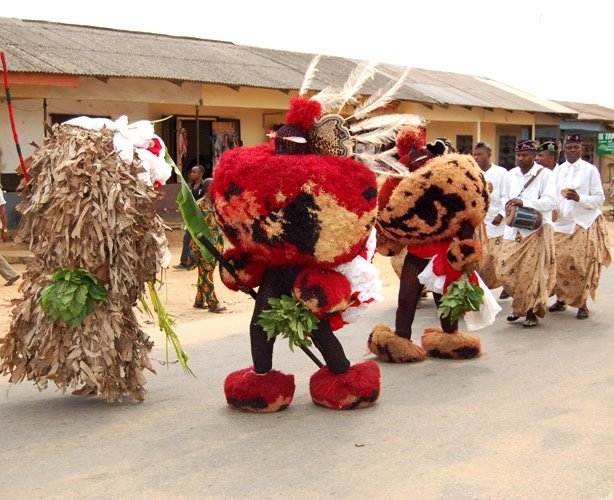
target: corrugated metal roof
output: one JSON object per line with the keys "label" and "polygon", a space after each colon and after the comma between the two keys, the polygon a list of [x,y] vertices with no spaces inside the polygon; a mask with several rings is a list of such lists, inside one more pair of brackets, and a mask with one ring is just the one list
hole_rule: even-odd
{"label": "corrugated metal roof", "polygon": [[[304,73],[314,55],[308,54],[243,46],[225,42],[124,31],[47,22],[0,18],[0,42],[5,48],[10,70],[20,72],[56,73],[105,77],[142,77],[282,89],[298,89],[302,84]],[[324,57],[318,67],[319,71],[313,86],[316,91],[327,86],[342,84],[355,66],[356,61],[335,57]],[[420,92],[407,89],[400,94],[399,99],[414,100],[430,103],[437,102]],[[370,93],[389,82],[388,78],[379,75],[365,86],[365,93]]]}
{"label": "corrugated metal roof", "polygon": [[[572,110],[564,108],[556,103],[539,98],[492,80],[485,78],[462,74],[414,68],[409,75],[407,86],[420,91],[442,104],[499,109],[556,114],[574,114]],[[404,70],[403,66],[383,65],[382,70],[395,78]]]}
{"label": "corrugated metal roof", "polygon": [[[132,77],[162,79],[279,89],[298,89],[313,55],[287,51],[241,46],[226,42],[39,21],[0,18],[0,44],[6,52],[9,70],[17,72],[63,74],[103,77]],[[407,83],[398,95],[398,99],[431,104],[468,106],[560,114],[575,114],[562,106],[530,95],[490,80],[467,75],[419,69],[413,69]],[[342,84],[355,66],[356,61],[338,57],[323,57],[313,88],[319,90],[327,86]],[[382,65],[374,79],[364,87],[364,94],[371,93],[400,75],[404,68],[391,65]]]}
{"label": "corrugated metal roof", "polygon": [[79,26],[45,22],[0,18],[0,43],[7,55],[7,62],[11,71],[23,72],[67,74],[106,77],[136,77],[166,79],[284,89],[297,88],[302,83],[303,73],[272,58],[263,56],[253,49],[224,42]]}
{"label": "corrugated metal roof", "polygon": [[614,123],[614,109],[595,104],[581,103],[562,101],[555,101],[564,106],[572,109],[578,113],[577,120],[606,122],[612,124]]}
{"label": "corrugated metal roof", "polygon": [[[339,86],[343,84],[352,70],[356,67],[358,61],[350,59],[337,57],[323,57],[318,65],[318,70],[313,86],[314,90],[320,90],[329,85]],[[264,57],[270,57],[285,64],[301,74],[301,80],[297,86],[291,88],[299,88],[302,81],[302,77],[315,54],[298,53],[273,49],[266,49],[250,48]],[[438,101],[417,90],[406,87],[397,94],[397,98],[401,100],[417,101],[436,105]],[[364,85],[363,94],[369,94],[391,83],[390,78],[381,72],[376,72],[375,77]]]}

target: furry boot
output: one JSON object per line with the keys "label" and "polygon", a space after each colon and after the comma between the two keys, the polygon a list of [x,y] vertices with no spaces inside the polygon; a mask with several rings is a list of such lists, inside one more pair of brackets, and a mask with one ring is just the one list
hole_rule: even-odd
{"label": "furry boot", "polygon": [[378,398],[380,390],[380,371],[378,365],[371,360],[351,366],[346,373],[335,375],[326,365],[319,369],[310,379],[310,393],[315,404],[332,409],[345,410],[363,408],[373,405]]}
{"label": "furry boot", "polygon": [[441,328],[426,328],[423,333],[421,341],[422,345],[429,356],[448,359],[468,359],[478,357],[481,353],[481,345],[478,337],[463,332],[445,333]]}
{"label": "furry boot", "polygon": [[403,337],[397,336],[392,329],[383,324],[378,324],[373,329],[368,340],[368,346],[371,352],[376,355],[382,360],[397,363],[423,361],[426,356],[426,352],[422,347]]}
{"label": "furry boot", "polygon": [[234,372],[228,375],[224,383],[224,389],[228,405],[232,408],[244,411],[258,413],[271,413],[285,409],[292,401],[295,389],[294,376],[273,370],[261,375],[255,373],[251,367]]}

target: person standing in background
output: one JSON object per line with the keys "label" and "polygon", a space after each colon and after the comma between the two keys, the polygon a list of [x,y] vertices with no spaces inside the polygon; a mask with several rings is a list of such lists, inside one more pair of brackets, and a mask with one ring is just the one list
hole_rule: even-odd
{"label": "person standing in background", "polygon": [[558,299],[548,310],[552,312],[564,311],[567,305],[578,308],[576,319],[586,319],[590,315],[586,303],[589,296],[594,300],[599,281],[602,266],[609,266],[611,262],[607,226],[601,211],[605,196],[598,168],[582,159],[582,144],[580,135],[573,134],[566,136],[564,144],[565,162],[556,168],[554,176],[558,198],[558,216],[555,223],[555,239],[557,266],[557,276],[554,292]]}
{"label": "person standing in background", "polygon": [[538,146],[537,151],[536,163],[553,171],[558,164],[559,152],[559,148],[555,141],[547,141],[542,143]]}
{"label": "person standing in background", "polygon": [[[189,241],[190,251],[188,258],[188,270],[198,267],[198,274],[197,291],[194,306],[196,308],[208,308],[210,312],[219,313],[225,312],[226,308],[221,306],[215,292],[213,278],[215,269],[218,261],[208,262],[202,258],[197,244],[192,240]],[[212,238],[211,242],[221,255],[223,252],[223,237],[222,232],[216,220],[209,189],[212,181],[211,177],[203,181],[204,191],[203,195],[197,203],[201,210],[204,218],[211,231]]]}
{"label": "person standing in background", "polygon": [[[196,165],[191,168],[189,176],[189,181],[188,183],[193,196],[196,201],[200,200],[204,194],[205,190],[204,180],[205,168],[201,165]],[[176,269],[188,269],[188,259],[190,246],[191,236],[188,230],[186,228],[184,235],[182,245],[182,251],[179,264],[172,266]]]}
{"label": "person standing in background", "polygon": [[[16,270],[10,265],[2,255],[0,255],[0,274],[6,281],[5,286],[12,286],[20,277]],[[1,232],[2,241],[5,242],[9,240],[8,225],[8,221],[5,207],[6,203],[1,185],[0,185],[0,221],[2,225],[2,234]]]}
{"label": "person standing in background", "polygon": [[505,226],[498,270],[498,275],[502,284],[512,297],[512,311],[506,319],[511,322],[518,320],[522,316],[527,316],[522,326],[529,328],[537,326],[539,317],[544,317],[548,299],[554,286],[556,275],[555,249],[551,213],[557,206],[556,190],[552,172],[548,169],[535,164],[537,149],[535,141],[523,140],[516,144],[516,161],[518,166],[509,171],[506,178],[503,196],[507,214],[511,214],[513,207],[525,207],[536,210],[542,217],[542,224],[538,229],[515,228],[513,220]]}
{"label": "person standing in background", "polygon": [[[492,163],[491,158],[492,150],[491,146],[483,142],[479,142],[474,148],[473,157],[485,176],[490,194],[489,210],[483,224],[476,229],[477,237],[482,245],[483,255],[477,270],[486,285],[491,289],[498,288],[501,284],[497,276],[497,266],[500,250],[502,245],[505,226],[504,218],[505,208],[502,199],[507,170]],[[504,299],[510,297],[504,289],[499,298]]]}

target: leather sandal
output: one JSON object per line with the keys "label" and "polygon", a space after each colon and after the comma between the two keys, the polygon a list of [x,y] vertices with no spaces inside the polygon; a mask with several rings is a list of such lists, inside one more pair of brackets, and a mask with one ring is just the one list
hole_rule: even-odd
{"label": "leather sandal", "polygon": [[587,319],[589,316],[589,312],[587,308],[586,307],[582,307],[578,309],[576,317],[578,318],[576,319]]}
{"label": "leather sandal", "polygon": [[538,324],[538,319],[536,318],[527,318],[523,323],[523,327],[526,328],[532,328],[537,326]]}
{"label": "leather sandal", "polygon": [[565,311],[566,307],[565,302],[557,300],[556,299],[555,303],[550,306],[548,310],[551,312],[556,312]]}

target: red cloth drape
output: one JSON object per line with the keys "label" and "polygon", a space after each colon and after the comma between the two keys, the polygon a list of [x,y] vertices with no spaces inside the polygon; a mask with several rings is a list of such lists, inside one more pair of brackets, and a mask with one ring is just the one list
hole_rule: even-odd
{"label": "red cloth drape", "polygon": [[[417,257],[424,259],[430,259],[434,257],[433,264],[433,272],[438,276],[445,275],[445,280],[443,292],[445,294],[449,285],[460,278],[464,273],[464,271],[456,271],[449,263],[447,257],[448,248],[452,241],[452,240],[421,245],[411,245],[407,247],[409,253]],[[476,285],[479,285],[476,273],[472,272],[469,277],[469,280]]]}

